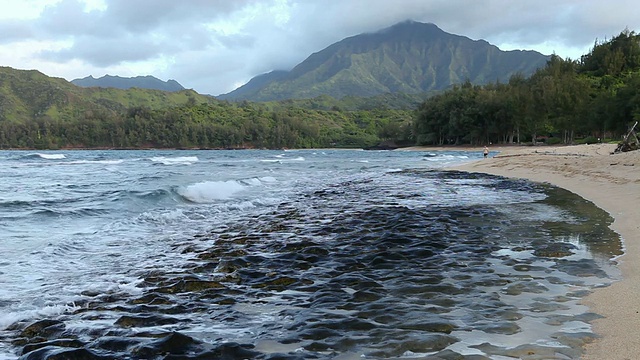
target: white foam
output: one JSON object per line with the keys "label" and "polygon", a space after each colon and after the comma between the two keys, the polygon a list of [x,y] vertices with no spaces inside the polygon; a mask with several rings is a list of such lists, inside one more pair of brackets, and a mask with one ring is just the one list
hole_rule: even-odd
{"label": "white foam", "polygon": [[164,165],[190,165],[200,160],[198,158],[197,156],[171,157],[165,157],[159,156],[161,157],[153,157],[149,159],[153,162],[161,163]]}
{"label": "white foam", "polygon": [[177,220],[181,220],[185,218],[184,212],[180,209],[175,209],[173,210],[157,212],[145,212],[140,215],[141,219],[146,221],[155,222],[161,224],[169,223]]}
{"label": "white foam", "polygon": [[263,183],[273,183],[277,182],[277,179],[274,177],[269,176],[265,177],[260,177],[259,180]]}
{"label": "white foam", "polygon": [[240,183],[244,185],[253,186],[257,186],[262,184],[261,180],[257,178],[251,178],[249,179],[241,180]]}
{"label": "white foam", "polygon": [[4,329],[9,326],[17,322],[25,319],[29,319],[39,317],[48,317],[63,314],[67,312],[71,312],[76,311],[80,309],[80,307],[68,305],[49,305],[38,309],[26,310],[21,311],[17,312],[11,312],[7,314],[0,316],[0,329]]}
{"label": "white foam", "polygon": [[237,181],[232,180],[230,181],[210,181],[193,184],[179,189],[177,191],[179,195],[190,201],[198,203],[207,203],[214,202],[217,200],[225,200],[230,198],[235,194],[246,188]]}
{"label": "white foam", "polygon": [[67,157],[63,154],[50,154],[36,153],[36,155],[44,159],[51,160],[55,160],[64,159]]}

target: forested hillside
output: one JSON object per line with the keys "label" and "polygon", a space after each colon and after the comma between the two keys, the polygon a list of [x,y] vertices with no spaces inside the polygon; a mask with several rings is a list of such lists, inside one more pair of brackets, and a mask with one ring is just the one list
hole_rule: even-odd
{"label": "forested hillside", "polygon": [[508,143],[538,142],[571,144],[577,141],[594,142],[605,138],[619,140],[633,122],[640,119],[640,36],[631,31],[626,30],[609,41],[597,42],[589,53],[577,60],[565,59],[553,55],[546,66],[527,78],[518,75],[512,76],[506,84],[497,83],[484,86],[477,86],[467,83],[428,99],[420,107],[415,126],[416,143],[423,145]]}
{"label": "forested hillside", "polygon": [[407,142],[411,132],[414,109],[427,95],[384,95],[374,98],[350,97],[342,101],[327,97],[296,101],[292,100],[262,104],[245,102],[235,104],[201,95],[189,90],[173,93],[146,89],[80,88],[62,79],[50,78],[39,72],[0,68],[0,148],[33,148],[46,149],[69,148],[235,148],[360,147],[373,146],[386,139]]}

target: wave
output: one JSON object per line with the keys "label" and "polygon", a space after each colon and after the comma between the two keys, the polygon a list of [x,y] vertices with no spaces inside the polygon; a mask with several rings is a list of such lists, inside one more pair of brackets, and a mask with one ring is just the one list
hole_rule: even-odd
{"label": "wave", "polygon": [[71,161],[67,163],[70,164],[96,164],[115,165],[120,164],[124,162],[124,160],[122,159],[116,159],[114,160],[83,160]]}
{"label": "wave", "polygon": [[285,158],[280,155],[278,155],[274,156],[278,159],[261,159],[260,162],[280,163],[298,161],[305,161],[305,158],[300,156],[301,157],[291,158]]}
{"label": "wave", "polygon": [[252,178],[236,180],[218,181],[208,181],[196,183],[176,189],[176,193],[188,202],[199,203],[209,203],[221,200],[228,200],[248,188],[276,182],[276,179],[272,177],[262,177],[260,178]]}
{"label": "wave", "polygon": [[161,156],[157,157],[153,157],[149,159],[151,161],[155,163],[159,163],[165,165],[190,165],[194,163],[199,161],[198,157],[196,156],[171,157],[166,157]]}
{"label": "wave", "polygon": [[235,194],[245,189],[244,185],[237,181],[208,181],[204,182],[198,183],[179,188],[176,192],[188,201],[196,203],[206,203],[213,202],[217,200],[225,200],[230,198]]}
{"label": "wave", "polygon": [[57,153],[53,154],[43,153],[29,153],[31,154],[22,155],[17,158],[20,159],[31,159],[35,158],[37,159],[54,160],[58,160],[65,159],[67,155]]}

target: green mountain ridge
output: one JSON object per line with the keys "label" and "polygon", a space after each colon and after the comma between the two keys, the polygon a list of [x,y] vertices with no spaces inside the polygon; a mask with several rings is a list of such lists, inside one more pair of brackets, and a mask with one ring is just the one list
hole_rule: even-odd
{"label": "green mountain ridge", "polygon": [[183,90],[179,92],[171,92],[138,88],[124,89],[94,87],[88,88],[79,87],[63,79],[50,77],[36,70],[19,70],[8,67],[0,67],[0,121],[7,121],[19,123],[37,118],[43,118],[63,121],[79,117],[82,112],[94,112],[109,114],[122,112],[131,107],[146,107],[152,109],[166,108],[187,103],[209,103],[217,101],[215,98],[199,94],[192,90]]}
{"label": "green mountain ridge", "polygon": [[472,40],[466,37],[446,33],[433,24],[407,21],[377,32],[362,34],[346,38],[312,55],[289,71],[276,71],[258,76],[239,88],[217,98],[232,100],[267,101],[290,99],[313,98],[323,94],[338,98],[349,96],[369,97],[385,93],[421,93],[446,89],[466,81],[479,85],[499,81],[504,82],[517,73],[528,76],[545,65],[549,57],[534,51],[503,51],[483,40]]}
{"label": "green mountain ridge", "polygon": [[123,89],[138,88],[173,92],[185,90],[185,88],[175,80],[171,79],[167,81],[163,81],[150,75],[145,76],[125,77],[106,75],[99,78],[95,78],[92,76],[88,76],[84,78],[71,80],[72,84],[82,87],[93,87],[112,88]]}

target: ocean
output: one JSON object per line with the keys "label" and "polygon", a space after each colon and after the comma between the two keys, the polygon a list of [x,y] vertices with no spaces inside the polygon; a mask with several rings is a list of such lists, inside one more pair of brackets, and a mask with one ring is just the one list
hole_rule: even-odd
{"label": "ocean", "polygon": [[609,229],[612,219],[593,204],[563,189],[521,180],[443,170],[468,161],[483,161],[481,152],[443,151],[273,150],[146,150],[128,151],[77,150],[71,151],[0,151],[0,359],[330,359],[443,358],[448,359],[579,358],[582,345],[594,338],[590,323],[599,316],[579,303],[594,288],[606,286],[620,277],[614,260],[624,251],[619,236]]}

